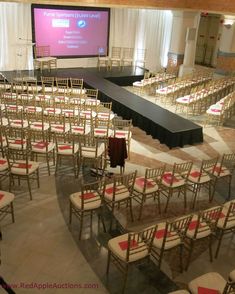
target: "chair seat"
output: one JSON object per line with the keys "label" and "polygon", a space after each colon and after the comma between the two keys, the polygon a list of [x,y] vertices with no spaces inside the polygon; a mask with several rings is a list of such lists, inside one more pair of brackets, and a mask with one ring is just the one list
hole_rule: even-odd
{"label": "chair seat", "polygon": [[163,245],[163,242],[165,234],[167,233],[165,245],[164,249],[167,250],[175,247],[181,244],[181,240],[180,237],[176,231],[166,233],[166,223],[160,223],[159,225],[158,223],[158,228],[155,234],[155,236],[153,240],[153,246],[159,249],[161,249]]}
{"label": "chair seat", "polygon": [[[84,200],[84,206],[83,210],[90,210],[99,208],[101,205],[101,199],[99,195],[96,191],[92,191],[94,192],[91,192],[83,194]],[[72,203],[76,208],[81,209],[82,200],[81,199],[81,192],[77,192],[70,195],[70,199]]]}
{"label": "chair seat", "polygon": [[[158,187],[157,183],[153,180],[151,179],[147,179],[147,181],[145,193],[146,194],[154,193],[154,192],[158,191]],[[137,177],[134,184],[134,190],[140,193],[143,193],[145,181],[145,178],[143,177]]]}
{"label": "chair seat", "polygon": [[192,103],[193,101],[194,96],[192,95],[186,95],[188,96],[181,97],[176,99],[176,103],[185,104],[185,105],[188,104]]}
{"label": "chair seat", "polygon": [[[115,201],[120,201],[125,199],[129,197],[130,195],[129,191],[126,186],[122,185],[118,185],[120,186],[116,187],[115,196]],[[108,184],[105,189],[104,198],[108,201],[112,201],[113,193],[113,184]]]}
{"label": "chair seat", "polygon": [[8,161],[6,159],[2,158],[0,158],[0,172],[4,171],[8,169]]}
{"label": "chair seat", "polygon": [[27,143],[25,139],[22,140],[21,138],[10,138],[8,139],[9,147],[10,149],[21,150],[21,149],[25,150],[26,148]]}
{"label": "chair seat", "polygon": [[132,132],[124,130],[116,130],[116,132],[114,134],[115,138],[125,138],[127,140],[132,137]]}
{"label": "chair seat", "polygon": [[71,126],[71,133],[75,135],[86,135],[90,133],[90,128],[91,127],[87,126],[85,128],[82,126]]}
{"label": "chair seat", "polygon": [[47,123],[43,123],[40,121],[36,122],[31,122],[29,127],[31,128],[29,129],[35,130],[39,130],[37,131],[42,130],[43,130],[45,131],[49,129],[50,127],[51,126]]}
{"label": "chair seat", "polygon": [[[162,184],[167,187],[172,187],[174,188],[179,187],[184,185],[186,181],[184,181],[186,180],[179,175],[180,174],[175,174],[174,177],[173,174],[171,172],[167,172],[163,174],[162,179]],[[172,176],[173,178],[173,181],[171,186]]]}
{"label": "chair seat", "polygon": [[176,291],[170,292],[167,294],[190,294],[190,292],[186,290],[178,290]]}
{"label": "chair seat", "polygon": [[[55,98],[54,98],[56,103],[67,103],[69,101],[69,97],[65,96],[55,96]],[[58,88],[58,93],[61,93],[59,90]]]}
{"label": "chair seat", "polygon": [[[195,238],[198,239],[204,238],[210,235],[211,234],[211,230],[209,226],[208,226],[206,222],[202,221],[201,223],[200,221],[199,228],[197,234]],[[196,215],[194,215],[191,221],[187,230],[186,235],[188,238],[193,239],[194,237],[195,231],[198,224],[198,216]]]}
{"label": "chair seat", "polygon": [[[82,156],[86,158],[95,158],[96,156],[96,149],[95,147],[83,146],[82,149]],[[104,153],[105,149],[105,145],[106,144],[102,143],[98,146],[97,153],[97,157],[99,157]]]}
{"label": "chair seat", "polygon": [[69,132],[70,128],[69,124],[64,124],[66,125],[60,124],[51,124],[51,132],[58,133],[62,134],[65,133]]}
{"label": "chair seat", "polygon": [[71,95],[79,95],[77,96],[85,95],[86,91],[85,89],[77,88],[72,88],[71,91]]}
{"label": "chair seat", "polygon": [[193,183],[198,184],[196,183],[200,184],[205,183],[210,181],[210,177],[207,174],[203,173],[202,176],[200,170],[196,169],[192,169],[188,177],[188,180]]}
{"label": "chair seat", "polygon": [[39,163],[38,163],[34,161],[28,161],[28,165],[27,167],[26,165],[26,161],[24,160],[18,160],[14,162],[11,168],[11,173],[17,175],[27,175],[27,168],[28,166],[28,175],[30,175],[36,171],[39,167]]}
{"label": "chair seat", "polygon": [[[51,99],[51,95],[37,95],[36,94],[35,99],[37,102],[40,101],[45,101],[43,102],[48,101]],[[49,87],[44,88],[46,89]],[[50,92],[52,91],[47,91]],[[52,89],[51,87],[50,89]]]}
{"label": "chair seat", "polygon": [[73,150],[73,145],[71,144],[58,144],[58,148],[57,153],[61,155],[66,155],[70,156],[75,154],[77,153],[79,149],[79,145],[78,144],[74,144],[74,148]]}
{"label": "chair seat", "polygon": [[42,111],[42,107],[36,106],[26,106],[25,109],[26,112],[31,113],[41,113]]}
{"label": "chair seat", "polygon": [[[128,234],[126,234],[110,239],[108,243],[108,247],[112,252],[115,255],[121,260],[125,262],[126,260],[127,249],[128,243]],[[131,243],[133,251],[136,245],[136,252],[137,253],[131,252],[134,254],[130,254],[129,258],[129,262],[133,262],[148,256],[148,250],[147,245],[144,244],[144,242],[139,243],[139,246],[145,245],[144,246],[142,249],[143,250],[138,250],[138,246],[137,246],[134,241],[132,242]]]}
{"label": "chair seat", "polygon": [[224,203],[223,207],[224,207],[228,209],[230,205],[230,204],[235,202],[235,199],[228,201]]}
{"label": "chair seat", "polygon": [[213,174],[214,176],[219,177],[217,176],[222,177],[227,176],[231,174],[229,170],[224,166],[222,166],[219,164],[217,164],[214,168],[214,169],[209,171],[209,173]]}
{"label": "chair seat", "polygon": [[32,149],[32,151],[38,153],[42,153],[51,152],[55,147],[55,143],[51,142],[47,142],[40,141],[36,142],[31,143]]}
{"label": "chair seat", "polygon": [[26,120],[22,120],[12,119],[14,120],[10,120],[10,126],[14,128],[27,128],[28,126],[28,121]]}
{"label": "chair seat", "polygon": [[229,275],[229,279],[234,282],[235,282],[235,270],[234,270],[232,271],[231,271]]}
{"label": "chair seat", "polygon": [[64,117],[72,117],[80,115],[79,114],[79,110],[77,109],[72,110],[74,109],[62,109],[62,114],[66,116]]}
{"label": "chair seat", "polygon": [[228,208],[226,207],[225,206],[222,210],[221,214],[225,216],[220,218],[219,219],[217,223],[217,227],[220,229],[224,229],[222,228],[229,229],[235,227],[235,217],[232,218],[232,220],[227,221],[226,226],[225,224],[225,228],[224,226],[226,218],[226,216],[228,212]]}
{"label": "chair seat", "polygon": [[[224,289],[226,284],[226,280],[218,273],[214,272],[210,272],[194,279],[188,285],[188,287],[191,293],[194,294],[206,293],[206,291],[202,292],[199,292],[203,290],[202,288],[204,288],[212,290],[217,290],[218,292],[217,291],[218,294],[223,292]],[[217,293],[216,292],[213,293],[215,294]]]}
{"label": "chair seat", "polygon": [[97,137],[108,137],[112,136],[113,132],[111,129],[106,130],[108,129],[106,128],[94,128],[93,133],[94,131],[94,136]]}
{"label": "chair seat", "polygon": [[15,197],[14,194],[13,194],[9,192],[4,191],[0,191],[0,209],[8,205],[13,201]]}
{"label": "chair seat", "polygon": [[210,115],[214,115],[218,116],[221,115],[222,109],[222,105],[216,104],[213,105],[205,112]]}
{"label": "chair seat", "polygon": [[57,115],[61,114],[61,109],[59,108],[53,108],[47,107],[49,108],[45,108],[44,113],[46,115]]}

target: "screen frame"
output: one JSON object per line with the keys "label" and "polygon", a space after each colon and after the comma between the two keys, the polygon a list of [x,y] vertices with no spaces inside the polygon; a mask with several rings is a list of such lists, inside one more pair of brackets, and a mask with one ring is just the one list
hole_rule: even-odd
{"label": "screen frame", "polygon": [[[60,56],[58,55],[54,56],[60,59],[66,59],[81,58],[85,58],[96,57],[100,56],[104,57],[109,55],[109,45],[110,25],[110,8],[104,7],[99,7],[79,6],[58,5],[37,4],[31,4],[31,14],[32,34],[32,42],[36,44],[35,32],[34,11],[35,8],[48,9],[69,10],[91,11],[107,11],[108,13],[108,21],[107,42],[107,54],[98,54],[98,52],[94,55],[66,55]],[[33,56],[35,59],[35,50],[33,50]]]}

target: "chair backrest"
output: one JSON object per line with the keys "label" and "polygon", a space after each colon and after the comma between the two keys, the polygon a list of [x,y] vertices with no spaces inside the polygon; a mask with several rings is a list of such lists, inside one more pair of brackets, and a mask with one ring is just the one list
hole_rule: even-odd
{"label": "chair backrest", "polygon": [[[155,235],[157,227],[156,225],[149,227],[139,232],[132,232],[128,233],[128,237],[126,255],[126,262],[128,262],[132,259],[137,260],[144,257],[144,258],[150,254],[151,249],[153,241],[153,239]],[[134,258],[134,256],[140,256],[140,258]]]}
{"label": "chair backrest", "polygon": [[134,55],[134,48],[132,48],[124,47],[122,50],[123,53],[122,54],[123,59],[133,59]]}
{"label": "chair backrest", "polygon": [[34,49],[35,58],[40,57],[49,57],[50,55],[50,46],[35,46]]}
{"label": "chair backrest", "polygon": [[98,97],[99,90],[97,89],[86,89],[86,94],[87,98],[90,98],[97,99]]}
{"label": "chair backrest", "polygon": [[219,219],[225,216],[222,213],[222,206],[217,206],[205,210],[201,212],[202,219],[207,222],[209,226],[213,229],[215,228]]}
{"label": "chair backrest", "polygon": [[41,75],[41,79],[42,85],[43,85],[51,87],[54,86],[55,77],[54,79],[54,77],[42,76]]}
{"label": "chair backrest", "polygon": [[177,230],[177,231],[181,237],[182,239],[185,235],[187,230],[190,223],[192,219],[193,215],[187,215],[176,219],[171,222],[172,227],[176,230]]}
{"label": "chair backrest", "polygon": [[[103,193],[105,193],[106,189],[106,186],[109,185],[110,190],[112,194],[112,201],[115,201],[116,197],[119,193],[122,193],[123,189],[127,189],[129,192],[129,196],[131,197],[133,190],[135,180],[137,172],[137,171],[127,174],[116,175],[111,178],[112,179],[106,178],[104,181],[104,189]],[[112,187],[110,187],[110,184],[112,184]]]}
{"label": "chair backrest", "polygon": [[55,78],[56,82],[56,85],[58,88],[62,86],[64,86],[68,88],[69,86],[69,79],[67,78],[63,78],[57,77]]}
{"label": "chair backrest", "polygon": [[112,47],[111,52],[111,58],[116,58],[121,59],[121,55],[122,49],[121,47]]}
{"label": "chair backrest", "polygon": [[223,228],[226,228],[227,226],[231,228],[231,227],[235,227],[235,225],[231,226],[230,227],[231,222],[233,225],[235,222],[235,202],[231,202],[228,208],[228,210],[225,216],[225,222],[224,220]]}
{"label": "chair backrest", "polygon": [[153,168],[147,168],[145,171],[145,179],[144,186],[144,190],[145,192],[147,187],[148,181],[149,180],[151,180],[149,179],[156,181],[154,182],[160,183],[162,176],[165,170],[166,165],[162,165],[164,166]]}
{"label": "chair backrest", "polygon": [[192,161],[188,161],[188,162],[179,163],[175,163],[173,167],[173,174],[179,174],[185,178],[187,179],[192,168],[193,163]]}
{"label": "chair backrest", "polygon": [[82,89],[83,88],[83,84],[84,82],[82,78],[70,78],[70,84],[71,88],[78,88]]}
{"label": "chair backrest", "polygon": [[102,183],[101,181],[95,181],[88,183],[83,183],[83,181],[81,181],[81,197],[80,195],[81,201],[81,209],[83,210],[85,205],[94,203],[101,199],[99,196],[100,196]]}
{"label": "chair backrest", "polygon": [[205,171],[210,173],[212,170],[213,172],[218,161],[218,157],[216,157],[211,159],[205,160],[203,160],[202,163],[202,169],[205,170]]}
{"label": "chair backrest", "polygon": [[129,120],[114,118],[112,122],[113,122],[114,132],[114,137],[117,132],[118,134],[118,131],[123,130],[129,131],[128,132],[128,136],[129,138],[132,126],[132,121],[131,119]]}
{"label": "chair backrest", "polygon": [[230,170],[231,174],[232,174],[235,168],[235,153],[230,153],[226,154],[223,154],[221,161],[221,167],[224,166]]}

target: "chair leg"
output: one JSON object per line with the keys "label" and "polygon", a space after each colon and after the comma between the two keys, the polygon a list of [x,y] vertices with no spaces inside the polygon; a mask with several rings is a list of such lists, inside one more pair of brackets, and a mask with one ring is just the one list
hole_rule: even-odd
{"label": "chair leg", "polygon": [[221,244],[224,232],[221,230],[218,241],[217,250],[216,248],[215,258],[219,257],[218,256]]}
{"label": "chair leg", "polygon": [[47,164],[48,174],[50,177],[50,169],[49,160],[49,156],[50,155],[46,154],[46,160]]}
{"label": "chair leg", "polygon": [[144,202],[144,197],[142,194],[142,197],[140,207],[138,220],[141,220],[142,213]]}
{"label": "chair leg", "polygon": [[80,220],[80,227],[79,236],[79,240],[81,240],[82,231],[83,227],[83,220],[84,214],[83,216],[83,211],[81,211]]}
{"label": "chair leg", "polygon": [[212,235],[210,235],[209,240],[209,248],[210,262],[214,261],[213,260],[212,245]]}
{"label": "chair leg", "polygon": [[107,261],[106,274],[108,275],[109,274],[109,270],[111,258],[111,252],[112,251],[108,250],[108,256]]}
{"label": "chair leg", "polygon": [[190,263],[193,250],[194,245],[194,241],[192,240],[190,240],[190,249],[188,258],[187,263],[185,270],[187,271]]}
{"label": "chair leg", "polygon": [[132,208],[132,200],[130,197],[129,202],[130,210],[131,220],[133,223],[134,220]]}
{"label": "chair leg", "polygon": [[228,185],[229,183],[228,192],[228,196],[227,200],[230,200],[231,194],[231,184],[232,176],[229,176],[229,180]]}
{"label": "chair leg", "polygon": [[123,286],[122,291],[123,294],[125,291],[127,280],[129,267],[127,263],[126,268],[126,269],[125,273]]}
{"label": "chair leg", "polygon": [[170,189],[168,196],[167,195],[167,200],[164,212],[165,212],[166,214],[167,210],[169,204],[169,201],[172,195],[172,191]]}
{"label": "chair leg", "polygon": [[37,172],[37,184],[38,188],[40,188],[40,184],[39,175],[39,170],[38,168],[36,174]]}
{"label": "chair leg", "polygon": [[15,222],[14,211],[13,202],[11,202],[10,207],[12,219],[13,224]]}
{"label": "chair leg", "polygon": [[158,202],[158,206],[159,214],[161,214],[161,206],[160,195],[158,191],[157,196]]}
{"label": "chair leg", "polygon": [[30,180],[28,176],[27,178],[27,182],[30,196],[30,200],[32,200],[32,194],[31,189]]}
{"label": "chair leg", "polygon": [[69,224],[71,224],[72,220],[72,211],[73,207],[72,209],[72,204],[70,201],[69,214]]}
{"label": "chair leg", "polygon": [[182,274],[183,270],[183,244],[180,244],[179,249],[180,253],[179,251],[180,263],[180,271]]}

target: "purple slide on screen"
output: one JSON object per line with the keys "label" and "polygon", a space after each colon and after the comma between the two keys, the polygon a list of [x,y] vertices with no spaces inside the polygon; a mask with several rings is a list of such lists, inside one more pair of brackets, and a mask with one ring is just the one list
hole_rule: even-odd
{"label": "purple slide on screen", "polygon": [[103,55],[107,54],[109,26],[109,11],[95,10],[79,10],[38,8],[34,7],[33,10],[34,34],[35,34],[34,38],[37,46],[43,46],[50,45],[50,52],[51,56],[59,56],[63,57],[76,56],[94,56],[99,54]]}

